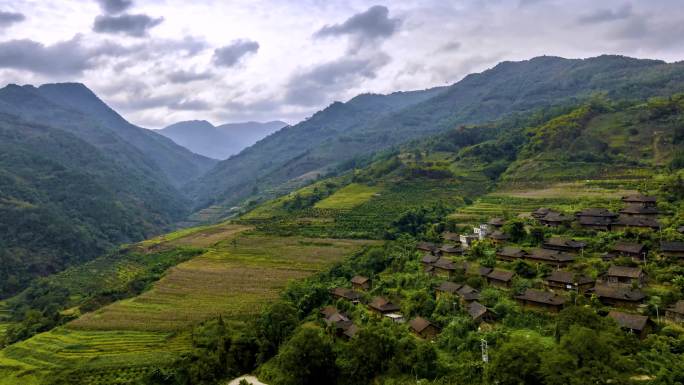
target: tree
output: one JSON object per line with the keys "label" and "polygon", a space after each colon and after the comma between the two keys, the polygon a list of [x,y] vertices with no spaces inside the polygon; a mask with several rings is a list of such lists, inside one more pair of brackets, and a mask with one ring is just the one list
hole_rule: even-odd
{"label": "tree", "polygon": [[271,306],[268,310],[262,313],[257,322],[257,335],[260,347],[259,358],[259,362],[264,362],[277,353],[279,347],[292,333],[297,326],[298,322],[297,310],[291,304],[283,302],[277,302]]}
{"label": "tree", "polygon": [[527,235],[524,222],[518,219],[509,221],[503,226],[503,231],[510,236],[510,241],[516,243],[522,241]]}
{"label": "tree", "polygon": [[334,385],[336,381],[335,355],[330,337],[326,336],[320,329],[311,327],[301,327],[288,342],[284,344],[277,358],[277,365],[282,375],[282,385],[312,385],[327,384]]}
{"label": "tree", "polygon": [[543,379],[540,370],[542,358],[545,352],[544,346],[538,338],[527,338],[517,337],[503,344],[493,355],[491,362],[486,368],[485,376],[489,379],[490,382],[502,385],[528,385],[543,384]]}

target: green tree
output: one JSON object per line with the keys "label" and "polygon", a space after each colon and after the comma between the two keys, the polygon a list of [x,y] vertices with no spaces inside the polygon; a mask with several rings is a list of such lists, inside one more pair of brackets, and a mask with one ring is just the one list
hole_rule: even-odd
{"label": "green tree", "polygon": [[542,358],[545,352],[544,347],[538,338],[527,338],[517,337],[503,344],[492,356],[492,360],[486,368],[485,375],[491,383],[502,385],[530,385],[543,384],[543,379],[540,370]]}
{"label": "green tree", "polygon": [[277,353],[279,347],[292,333],[298,325],[298,312],[291,304],[283,302],[277,302],[269,307],[259,318],[257,322],[257,335],[260,347],[259,361],[264,362]]}
{"label": "green tree", "polygon": [[337,377],[336,373],[335,356],[331,339],[318,329],[310,327],[301,327],[288,342],[284,344],[277,358],[277,364],[282,376],[282,381],[277,382],[283,385],[315,385],[326,384],[335,385]]}

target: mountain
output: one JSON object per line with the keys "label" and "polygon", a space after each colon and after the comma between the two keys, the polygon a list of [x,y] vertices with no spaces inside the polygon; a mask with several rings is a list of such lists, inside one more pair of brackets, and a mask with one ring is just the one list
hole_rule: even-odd
{"label": "mountain", "polygon": [[20,290],[32,279],[93,258],[120,244],[140,240],[169,228],[188,214],[189,202],[177,188],[182,182],[196,178],[216,162],[192,153],[162,136],[130,124],[103,103],[82,84],[62,84],[38,87],[10,85],[0,90],[0,207],[0,298]]}
{"label": "mountain", "polygon": [[171,139],[176,143],[196,153],[215,159],[225,159],[254,144],[258,141],[284,127],[288,124],[280,121],[274,121],[263,123],[256,122],[232,123],[216,126],[206,121],[195,120],[176,123],[157,132]]}
{"label": "mountain", "polygon": [[589,98],[593,95],[603,93],[613,98],[641,98],[672,93],[684,89],[684,62],[669,64],[662,61],[636,59],[619,56],[603,56],[586,59],[569,59],[543,56],[520,62],[504,62],[479,74],[471,74],[452,86],[427,91],[399,93],[388,95],[362,95],[344,103],[337,102],[303,122],[284,129],[268,137],[234,157],[221,162],[196,183],[185,187],[198,209],[213,205],[232,207],[256,193],[275,195],[289,191],[319,176],[337,170],[352,167],[356,160],[407,141],[435,134],[456,126],[495,120],[508,115],[529,112],[537,109]]}

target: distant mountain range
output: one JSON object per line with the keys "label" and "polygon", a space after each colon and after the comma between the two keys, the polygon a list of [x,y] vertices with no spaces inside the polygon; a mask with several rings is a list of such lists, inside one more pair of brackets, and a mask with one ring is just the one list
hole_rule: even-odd
{"label": "distant mountain range", "polygon": [[171,139],[176,143],[196,153],[212,158],[222,160],[234,155],[287,125],[287,123],[280,121],[273,121],[264,123],[256,122],[232,123],[215,126],[204,120],[195,120],[176,123],[157,132]]}
{"label": "distant mountain range", "polygon": [[223,161],[196,182],[186,186],[185,190],[194,201],[196,210],[213,205],[211,212],[220,213],[220,207],[229,208],[256,196],[271,197],[283,194],[326,174],[347,170],[371,159],[373,154],[409,141],[436,134],[463,124],[476,124],[495,120],[508,116],[579,101],[603,94],[615,99],[638,99],[684,91],[684,64],[606,55],[586,59],[569,59],[545,56],[518,62],[503,62],[484,72],[470,75],[450,86],[423,91],[394,93],[389,95],[360,95],[345,103],[336,102],[303,122],[283,129],[229,159]]}

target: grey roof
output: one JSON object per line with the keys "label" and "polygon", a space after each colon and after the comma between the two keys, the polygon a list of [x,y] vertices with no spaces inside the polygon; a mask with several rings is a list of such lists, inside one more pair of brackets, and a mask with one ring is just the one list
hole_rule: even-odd
{"label": "grey roof", "polygon": [[619,211],[621,214],[642,215],[657,215],[659,212],[656,207],[646,207],[636,204],[632,204],[634,205],[629,205]]}
{"label": "grey roof", "polygon": [[421,317],[416,317],[409,322],[409,326],[415,331],[419,333],[420,333],[426,329],[430,326],[432,326],[438,329],[440,329],[438,327],[434,325],[429,321]]}
{"label": "grey roof", "polygon": [[533,289],[527,289],[524,293],[515,297],[517,299],[529,301],[539,303],[551,305],[562,305],[568,300],[552,292],[544,291]]}
{"label": "grey roof", "polygon": [[471,318],[474,320],[479,318],[487,312],[487,308],[483,305],[476,301],[472,301],[467,307],[467,311]]}
{"label": "grey roof", "polygon": [[488,278],[495,280],[504,282],[508,282],[513,278],[514,274],[513,272],[504,270],[495,269],[487,275],[487,279]]}
{"label": "grey roof", "polygon": [[647,196],[640,194],[635,194],[633,195],[626,196],[621,198],[625,202],[646,203],[655,203],[657,202],[657,198],[652,196]]}
{"label": "grey roof", "polygon": [[575,256],[571,254],[565,252],[545,249],[541,248],[537,248],[530,250],[526,257],[526,258],[546,261],[555,262],[571,262],[575,260]]}
{"label": "grey roof", "polygon": [[684,252],[684,242],[669,242],[663,241],[665,242],[661,242],[660,247],[661,251],[666,252]]}
{"label": "grey roof", "polygon": [[557,247],[562,247],[576,249],[580,249],[586,247],[586,242],[576,241],[572,239],[561,237],[552,237],[545,240],[543,243],[544,246]]}
{"label": "grey roof", "polygon": [[524,255],[526,253],[521,249],[516,247],[508,246],[507,247],[503,247],[501,250],[497,251],[497,255],[513,258],[518,258]]}
{"label": "grey roof", "polygon": [[614,265],[609,267],[607,274],[609,276],[631,278],[639,278],[643,272],[642,268],[638,267],[616,266]]}
{"label": "grey roof", "polygon": [[629,242],[617,242],[612,249],[613,251],[634,254],[642,254],[645,250],[645,245],[637,243]]}
{"label": "grey roof", "polygon": [[381,312],[390,312],[399,311],[400,307],[394,304],[386,298],[382,297],[375,297],[368,306],[372,308]]}
{"label": "grey roof", "polygon": [[356,284],[363,284],[369,281],[369,278],[364,276],[357,275],[357,276],[352,277],[351,282],[351,283]]}
{"label": "grey roof", "polygon": [[557,282],[567,284],[585,284],[594,282],[595,280],[590,277],[582,275],[583,276],[577,276],[573,273],[569,271],[555,270],[550,275],[545,278],[545,280],[553,282]]}
{"label": "grey roof", "polygon": [[462,287],[462,285],[454,283],[455,282],[445,281],[440,284],[437,288],[438,291],[454,294],[456,294],[458,290]]}
{"label": "grey roof", "polygon": [[669,311],[684,315],[684,300],[679,300],[671,307],[667,309]]}
{"label": "grey roof", "polygon": [[331,289],[331,294],[348,299],[349,300],[359,300],[362,296],[362,294],[351,289],[345,288],[335,288]]}
{"label": "grey roof", "polygon": [[614,299],[633,302],[638,302],[644,299],[646,296],[642,291],[638,290],[634,290],[627,288],[615,287],[604,285],[596,285],[593,289],[594,293],[600,298],[602,297],[605,298]]}
{"label": "grey roof", "polygon": [[432,264],[438,260],[439,258],[440,257],[431,254],[427,254],[422,257],[421,262],[425,264]]}
{"label": "grey roof", "polygon": [[620,327],[633,330],[640,331],[644,330],[648,322],[648,317],[640,315],[625,313],[613,310],[609,312],[608,316],[616,321]]}
{"label": "grey roof", "polygon": [[586,208],[576,213],[576,216],[581,217],[593,217],[602,218],[600,217],[606,218],[617,217],[616,213],[612,212],[605,208]]}
{"label": "grey roof", "polygon": [[644,227],[656,229],[660,228],[660,224],[657,219],[651,218],[635,217],[624,215],[620,215],[615,223],[617,225],[625,226],[630,227]]}

